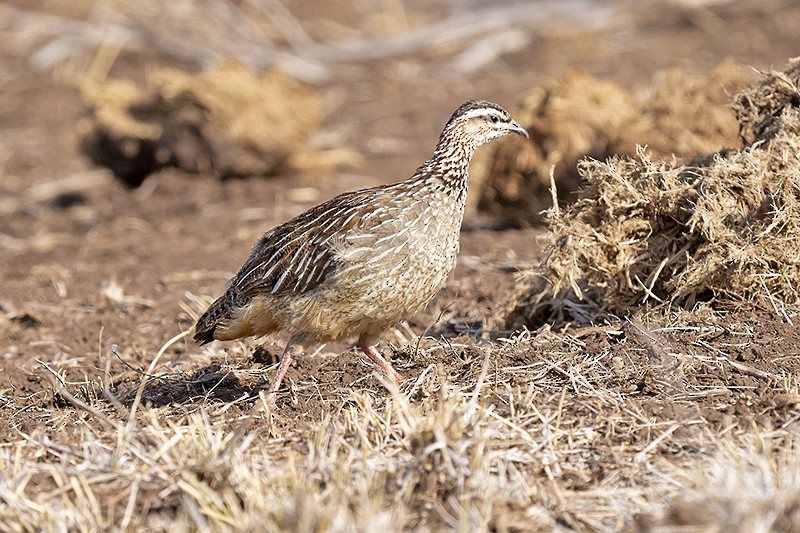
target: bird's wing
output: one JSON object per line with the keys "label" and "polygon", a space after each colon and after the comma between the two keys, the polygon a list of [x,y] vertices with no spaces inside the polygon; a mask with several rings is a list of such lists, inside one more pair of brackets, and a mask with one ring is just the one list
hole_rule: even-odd
{"label": "bird's wing", "polygon": [[265,233],[254,247],[249,258],[230,283],[231,288],[243,296],[252,296],[260,294],[303,293],[314,289],[332,274],[338,266],[333,248],[349,230],[369,224],[368,207],[376,190],[370,189],[340,195]]}

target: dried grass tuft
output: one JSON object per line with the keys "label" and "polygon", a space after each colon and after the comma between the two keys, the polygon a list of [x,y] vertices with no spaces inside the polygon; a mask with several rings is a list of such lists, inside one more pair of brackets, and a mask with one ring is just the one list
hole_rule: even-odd
{"label": "dried grass tuft", "polygon": [[[755,87],[737,96],[736,107],[746,141],[758,130],[760,137],[739,150],[716,153],[692,164],[681,164],[675,159],[661,160],[640,147],[635,157],[614,157],[606,161],[584,160],[577,166],[586,184],[574,206],[548,212],[547,257],[540,270],[522,276],[517,292],[505,310],[505,318],[514,324],[538,324],[545,320],[592,320],[603,312],[627,316],[644,304],[667,304],[688,308],[705,301],[715,308],[727,308],[751,301],[782,315],[800,305],[800,241],[796,240],[800,230],[800,111],[796,88],[800,74],[796,59],[784,73],[770,73]],[[574,306],[591,309],[588,317],[573,311]]]}
{"label": "dried grass tuft", "polygon": [[489,162],[479,160],[473,175],[479,190],[478,208],[517,223],[538,223],[542,221],[541,212],[550,207],[550,175],[552,171],[562,201],[571,199],[583,181],[576,164],[586,157],[600,160],[616,155],[635,155],[637,145],[646,145],[653,156],[695,158],[737,143],[737,123],[729,108],[730,93],[744,88],[754,77],[749,70],[732,63],[724,63],[706,76],[691,77],[677,72],[669,73],[650,91],[637,97],[613,82],[597,79],[585,72],[575,71],[528,93],[514,114],[529,131],[532,139],[509,139],[498,145]]}
{"label": "dried grass tuft", "polygon": [[733,108],[740,126],[740,135],[745,146],[756,143],[760,140],[769,140],[781,131],[790,131],[797,134],[798,124],[798,107],[800,107],[800,94],[798,90],[798,79],[800,79],[800,61],[796,58],[790,61],[785,71],[781,72],[774,71],[764,75],[758,84],[739,93],[734,100]]}
{"label": "dried grass tuft", "polygon": [[320,115],[318,98],[304,86],[276,69],[261,75],[234,60],[197,74],[192,74],[172,69],[158,69],[149,74],[147,88],[141,88],[126,80],[84,81],[80,90],[89,114],[79,125],[83,149],[96,163],[111,168],[117,176],[135,185],[139,184],[148,174],[165,166],[175,166],[192,173],[210,172],[221,177],[274,174],[296,163],[302,166],[304,154],[318,158],[308,146],[310,136],[318,126]]}
{"label": "dried grass tuft", "polygon": [[741,531],[764,532],[772,531],[791,532],[800,532],[800,463],[795,449],[766,450],[751,442],[739,448],[718,450],[699,470],[685,492],[671,501],[658,517],[642,517],[638,521],[642,531]]}

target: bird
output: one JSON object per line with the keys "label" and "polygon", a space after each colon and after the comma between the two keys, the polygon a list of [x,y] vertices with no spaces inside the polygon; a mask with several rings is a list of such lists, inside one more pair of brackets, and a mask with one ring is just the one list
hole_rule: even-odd
{"label": "bird", "polygon": [[262,337],[281,330],[290,334],[266,399],[273,408],[284,376],[294,358],[303,352],[305,346],[356,337],[361,350],[398,384],[405,379],[375,347],[382,333],[423,309],[438,293],[455,266],[468,186],[468,167],[475,150],[482,144],[510,133],[528,137],[528,133],[503,107],[485,100],[469,100],[456,109],[443,128],[432,155],[405,181],[343,193],[265,232],[255,244],[246,262],[228,283],[224,294],[215,300],[195,324],[193,339],[201,345],[217,340],[224,341],[253,336]]}

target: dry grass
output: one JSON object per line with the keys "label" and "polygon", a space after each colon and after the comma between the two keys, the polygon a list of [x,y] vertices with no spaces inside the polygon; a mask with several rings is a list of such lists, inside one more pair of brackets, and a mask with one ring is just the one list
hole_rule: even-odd
{"label": "dry grass", "polygon": [[[426,340],[416,358],[425,369],[414,383],[388,393],[348,387],[335,393],[329,384],[315,383],[326,413],[317,418],[302,414],[311,401],[301,394],[273,418],[263,413],[257,391],[225,403],[208,394],[202,402],[139,407],[123,393],[126,387],[139,388],[136,381],[116,387],[90,381],[65,385],[54,377],[55,401],[42,411],[43,423],[58,431],[20,435],[0,451],[0,528],[9,531],[48,530],[123,530],[406,531],[546,531],[576,529],[582,531],[719,531],[730,524],[753,524],[753,531],[794,531],[800,469],[793,430],[799,417],[797,380],[721,356],[703,340],[712,335],[755,341],[757,333],[731,321],[707,327],[707,317],[675,316],[673,322],[634,321],[613,329],[576,330],[573,334],[527,333],[484,347]],[[219,372],[249,384],[260,379],[241,369],[243,360],[234,360]],[[771,408],[763,391],[782,394],[787,401]],[[166,380],[153,378],[150,385],[170,387]]]}

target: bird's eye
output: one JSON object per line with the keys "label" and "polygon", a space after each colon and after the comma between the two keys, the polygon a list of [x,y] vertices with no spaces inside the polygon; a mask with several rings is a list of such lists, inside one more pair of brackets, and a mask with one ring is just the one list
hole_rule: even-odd
{"label": "bird's eye", "polygon": [[497,124],[499,121],[499,117],[495,115],[492,115],[490,119],[492,123]]}

